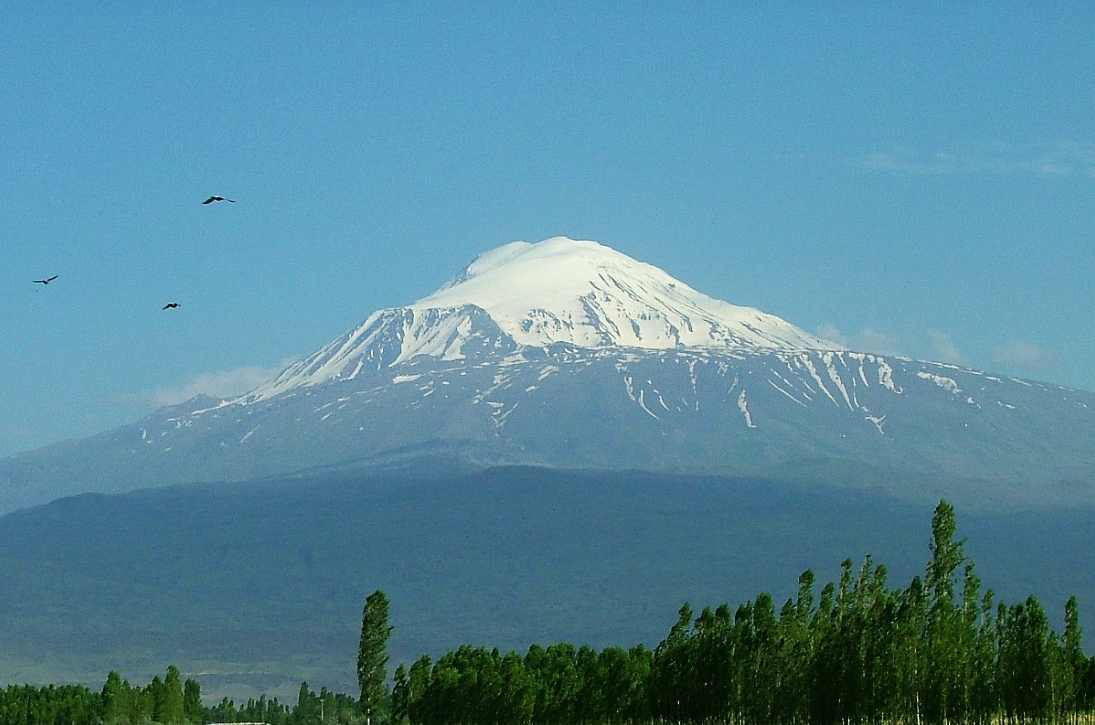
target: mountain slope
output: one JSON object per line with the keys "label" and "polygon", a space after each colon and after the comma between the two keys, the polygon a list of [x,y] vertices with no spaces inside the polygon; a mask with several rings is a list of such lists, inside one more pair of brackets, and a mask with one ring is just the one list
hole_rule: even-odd
{"label": "mountain slope", "polygon": [[109,433],[0,461],[0,512],[83,491],[125,491],[136,487],[195,481],[242,480],[325,466],[385,464],[445,452],[471,462],[717,473],[721,475],[790,476],[890,491],[907,499],[932,500],[942,494],[978,506],[1053,505],[1095,501],[1095,394],[953,366],[841,349],[769,314],[708,298],[659,270],[596,243],[554,238],[537,244],[513,243],[484,254],[438,291],[407,307],[382,310],[246,395],[228,401],[195,400]]}
{"label": "mountain slope", "polygon": [[558,345],[548,349],[528,348],[504,357],[489,355],[447,360],[423,356],[408,362],[359,371],[357,377],[297,388],[275,396],[215,404],[207,398],[160,411],[135,424],[93,438],[15,457],[0,463],[7,509],[85,490],[120,491],[142,486],[205,480],[242,480],[312,467],[348,463],[379,463],[449,451],[480,462],[723,473],[727,475],[793,475],[847,485],[885,488],[900,496],[929,499],[945,494],[973,505],[1054,504],[1093,499],[1095,395],[943,365],[848,352],[810,351],[736,355],[697,351],[588,350]]}
{"label": "mountain slope", "polygon": [[[252,688],[294,695],[301,681],[351,690],[363,596],[380,587],[392,598],[392,665],[467,642],[524,650],[533,641],[654,646],[666,634],[682,601],[701,606],[740,602],[768,590],[778,604],[795,592],[797,576],[812,567],[822,585],[838,576],[839,561],[869,554],[888,567],[892,585],[905,585],[927,561],[932,506],[814,484],[631,472],[581,472],[520,467],[451,474],[403,471],[363,476],[341,472],[262,482],[173,487],[114,496],[84,495],[0,517],[0,611],[0,682],[88,680],[99,686],[110,668],[146,682],[168,662],[203,675],[203,692],[258,696]],[[1095,509],[1079,507],[1068,511],[983,515],[958,508],[959,531],[985,585],[1011,603],[1035,592],[1056,622],[1068,595],[1078,595],[1087,632],[1095,612],[1095,572],[1088,564]]]}

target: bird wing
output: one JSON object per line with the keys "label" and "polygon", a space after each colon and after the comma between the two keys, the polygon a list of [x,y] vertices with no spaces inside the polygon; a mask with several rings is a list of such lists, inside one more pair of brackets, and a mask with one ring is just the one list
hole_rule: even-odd
{"label": "bird wing", "polygon": [[50,277],[44,282],[50,282],[58,278],[60,276],[58,275],[54,275]]}
{"label": "bird wing", "polygon": [[217,197],[209,197],[209,198],[201,203],[204,205],[209,204],[215,201]]}
{"label": "bird wing", "polygon": [[225,200],[230,202],[231,203],[236,203],[236,201],[231,199],[225,199]]}

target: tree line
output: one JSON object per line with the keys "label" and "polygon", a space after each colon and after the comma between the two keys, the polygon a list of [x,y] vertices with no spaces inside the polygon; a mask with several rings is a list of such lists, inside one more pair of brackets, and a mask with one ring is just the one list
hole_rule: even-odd
{"label": "tree line", "polygon": [[838,582],[825,585],[818,596],[812,571],[800,575],[797,594],[779,606],[765,593],[732,609],[725,604],[696,613],[685,603],[664,640],[655,649],[610,647],[601,651],[565,644],[531,647],[524,655],[465,645],[434,660],[427,656],[396,670],[390,705],[392,720],[420,725],[494,725],[504,723],[732,723],[736,725],[851,725],[873,723],[914,723],[918,725],[1095,722],[1095,660],[1084,655],[1076,598],[1069,598],[1064,607],[1064,632],[1055,632],[1044,609],[1035,597],[1008,606],[982,587],[973,563],[965,556],[952,507],[943,500],[934,511],[929,562],[924,572],[903,587],[891,588],[885,567],[866,557],[858,567],[846,559]]}
{"label": "tree line", "polygon": [[211,707],[203,704],[200,685],[195,679],[182,680],[178,668],[170,665],[164,677],[156,676],[145,686],[132,685],[115,672],[109,674],[102,689],[96,692],[83,685],[10,686],[0,690],[0,725],[201,725],[205,723],[268,723],[272,725],[318,725],[322,723],[352,725],[366,722],[357,697],[336,693],[323,688],[317,693],[305,682],[301,684],[296,703],[291,705],[261,696],[238,704],[226,697]]}
{"label": "tree line", "polygon": [[201,723],[206,721],[206,711],[202,704],[199,682],[189,678],[183,681],[177,666],[168,666],[164,677],[156,676],[145,686],[135,686],[111,671],[100,692],[95,692],[82,685],[10,686],[0,691],[0,723],[7,725],[41,725],[85,723],[108,723],[120,725],[124,723]]}
{"label": "tree line", "polygon": [[429,655],[395,669],[393,682],[388,680],[389,601],[381,590],[369,595],[364,604],[357,662],[358,697],[302,686],[293,706],[262,697],[238,705],[229,699],[204,707],[198,681],[183,678],[174,666],[141,688],[111,672],[100,693],[81,686],[10,686],[0,692],[0,723],[15,725],[94,723],[117,725],[258,722],[274,725],[379,724],[442,725],[559,725],[581,723],[692,723],[707,725],[934,725],[1095,724],[1095,659],[1084,655],[1076,597],[1065,602],[1063,632],[1056,632],[1036,597],[1008,605],[983,588],[959,538],[953,507],[943,500],[933,514],[930,558],[924,572],[903,587],[891,588],[885,567],[867,556],[858,567],[845,559],[838,582],[826,584],[817,595],[812,570],[799,576],[797,593],[778,608],[766,592],[732,610],[727,603],[695,613],[686,602],[666,636],[652,651],[645,646],[594,648],[569,644],[533,645],[523,654],[463,645],[433,660]]}

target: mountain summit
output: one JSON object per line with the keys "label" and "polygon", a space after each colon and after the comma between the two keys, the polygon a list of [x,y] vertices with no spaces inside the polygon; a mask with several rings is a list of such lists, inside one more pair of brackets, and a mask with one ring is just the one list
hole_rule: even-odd
{"label": "mountain summit", "polygon": [[366,369],[390,366],[423,354],[453,361],[476,351],[511,352],[523,347],[548,347],[559,343],[588,349],[623,347],[656,350],[698,348],[727,351],[840,350],[840,345],[816,337],[782,319],[750,307],[739,306],[704,295],[656,267],[637,261],[601,243],[559,236],[534,243],[516,240],[480,255],[440,289],[408,306],[377,311],[357,327],[302,361],[293,364],[271,381],[245,397],[249,401],[265,399],[299,386],[320,384],[333,379],[352,379]]}
{"label": "mountain summit", "polygon": [[594,469],[686,472],[877,488],[905,498],[934,502],[941,495],[971,507],[1087,503],[1095,498],[1095,394],[958,366],[844,349],[770,314],[714,299],[661,271],[595,242],[556,237],[538,243],[512,242],[479,256],[442,288],[410,305],[382,310],[249,393],[230,400],[194,399],[113,431],[0,460],[0,512],[87,491],[113,491],[186,482],[244,480],[344,467],[511,464]]}
{"label": "mountain summit", "polygon": [[471,305],[484,309],[509,336],[522,345],[541,346],[562,342],[590,348],[616,345],[652,349],[691,347],[795,349],[839,349],[836,345],[809,334],[779,318],[748,307],[741,307],[704,295],[656,267],[638,261],[596,242],[557,237],[536,243],[514,242],[480,255],[459,276],[433,294],[414,303],[413,308],[423,310]]}

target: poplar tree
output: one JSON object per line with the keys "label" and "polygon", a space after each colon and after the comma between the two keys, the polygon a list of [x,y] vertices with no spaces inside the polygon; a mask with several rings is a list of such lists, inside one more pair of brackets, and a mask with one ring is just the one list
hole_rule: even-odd
{"label": "poplar tree", "polygon": [[955,539],[957,528],[954,506],[941,499],[934,512],[932,523],[931,558],[927,568],[925,582],[930,598],[927,656],[928,662],[924,713],[928,722],[942,723],[952,717],[957,709],[951,684],[960,679],[961,644],[959,633],[961,622],[959,614],[954,605],[955,574],[964,562],[963,542]]}
{"label": "poplar tree", "polygon": [[127,716],[128,702],[127,689],[117,671],[110,671],[101,693],[103,705],[103,718],[106,723],[118,722]]}
{"label": "poplar tree", "polygon": [[1079,622],[1077,598],[1071,595],[1065,605],[1065,628],[1063,640],[1063,656],[1065,665],[1068,691],[1066,697],[1066,707],[1071,710],[1077,710],[1083,705],[1081,701],[1087,661],[1082,650],[1082,632]]}
{"label": "poplar tree", "polygon": [[426,719],[423,710],[422,701],[430,684],[432,667],[432,661],[429,656],[423,655],[411,665],[408,675],[408,685],[407,714],[411,722],[422,722]]}
{"label": "poplar tree", "polygon": [[159,722],[166,722],[165,697],[165,690],[163,682],[157,674],[145,689],[146,694],[151,706],[152,719]]}
{"label": "poplar tree", "polygon": [[357,664],[358,681],[360,689],[360,709],[370,719],[381,711],[385,698],[386,667],[388,660],[387,646],[392,628],[389,624],[389,600],[382,591],[378,590],[368,596],[363,607],[362,623]]}
{"label": "poplar tree", "polygon": [[161,722],[173,725],[184,722],[184,694],[179,670],[172,664],[167,669],[163,689],[163,701],[161,717]]}
{"label": "poplar tree", "polygon": [[193,723],[201,723],[203,720],[203,709],[201,699],[200,685],[196,680],[188,678],[184,683],[183,694],[183,707],[185,719]]}
{"label": "poplar tree", "polygon": [[320,714],[319,700],[313,691],[311,691],[307,681],[302,681],[298,693],[296,711],[296,715],[299,720],[306,722],[311,719],[318,719]]}
{"label": "poplar tree", "polygon": [[408,707],[410,699],[410,688],[405,667],[401,663],[397,668],[394,675],[394,683],[392,691],[392,721],[396,723],[401,723],[408,717]]}

